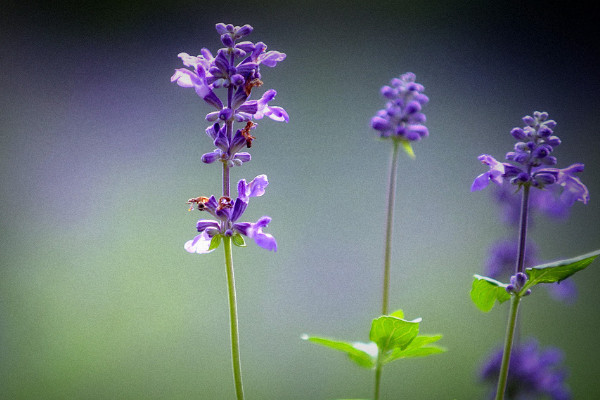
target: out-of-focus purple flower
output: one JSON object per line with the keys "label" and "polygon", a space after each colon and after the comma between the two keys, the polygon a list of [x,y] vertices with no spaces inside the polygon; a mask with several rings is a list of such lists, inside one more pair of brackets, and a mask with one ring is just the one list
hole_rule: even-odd
{"label": "out-of-focus purple flower", "polygon": [[200,234],[185,243],[184,247],[187,252],[200,254],[209,253],[215,249],[209,249],[212,239],[216,235],[232,236],[239,233],[252,239],[261,247],[273,251],[277,251],[277,244],[273,236],[262,231],[272,219],[266,216],[261,217],[256,223],[242,222],[237,222],[247,208],[250,197],[259,197],[263,195],[268,184],[267,175],[259,175],[249,183],[244,180],[238,181],[238,196],[235,201],[227,197],[222,197],[218,200],[213,196],[209,197],[199,197],[188,200],[191,210],[195,205],[198,210],[207,212],[217,219],[209,220],[202,219],[197,222],[197,230]]}
{"label": "out-of-focus purple flower", "polygon": [[[560,199],[560,194],[563,190],[557,185],[553,185],[542,190],[531,191],[529,198],[529,226],[532,226],[535,220],[533,214],[541,214],[558,219],[564,219],[569,215],[570,205]],[[516,187],[505,180],[501,185],[493,185],[493,197],[496,202],[501,208],[501,220],[508,225],[518,226],[520,218],[521,204],[520,196],[515,196]]]}
{"label": "out-of-focus purple flower", "polygon": [[[503,279],[514,273],[518,247],[518,242],[515,240],[499,240],[492,245],[489,250],[487,259],[484,270],[484,275],[488,276],[495,279]],[[537,246],[533,243],[528,241],[525,252],[524,267],[531,267],[538,264],[537,255]]]}
{"label": "out-of-focus purple flower", "polygon": [[546,112],[535,112],[531,116],[526,116],[522,119],[526,126],[522,128],[513,128],[511,135],[518,140],[514,147],[514,151],[508,152],[505,157],[512,163],[500,163],[487,154],[479,157],[482,162],[490,167],[490,171],[478,176],[472,184],[471,191],[481,190],[487,186],[490,180],[499,185],[507,177],[513,185],[521,186],[525,185],[543,189],[557,187],[561,188],[559,198],[565,205],[572,206],[577,200],[586,204],[589,200],[589,193],[587,188],[575,174],[583,171],[583,164],[574,164],[564,169],[553,168],[557,161],[555,157],[551,155],[555,147],[562,143],[558,137],[553,135],[553,129],[556,125],[555,121],[549,120]]}
{"label": "out-of-focus purple flower", "polygon": [[425,115],[421,112],[422,106],[426,104],[429,100],[427,96],[423,94],[424,88],[422,85],[415,82],[416,78],[415,74],[408,72],[397,78],[392,79],[389,86],[382,86],[381,93],[388,101],[384,109],[378,111],[375,116],[371,119],[371,127],[379,132],[380,137],[408,141],[417,141],[424,137],[428,136],[428,130],[423,124],[426,119]]}
{"label": "out-of-focus purple flower", "polygon": [[[505,396],[505,400],[532,400],[539,399],[542,395],[554,400],[568,400],[572,398],[568,386],[565,381],[567,376],[566,369],[562,366],[563,354],[558,348],[551,347],[544,349],[540,349],[537,341],[532,339],[526,342],[514,345],[512,350]],[[482,366],[480,373],[481,380],[496,385],[501,365],[503,348],[494,351]],[[494,398],[495,386],[490,391],[490,398]]]}

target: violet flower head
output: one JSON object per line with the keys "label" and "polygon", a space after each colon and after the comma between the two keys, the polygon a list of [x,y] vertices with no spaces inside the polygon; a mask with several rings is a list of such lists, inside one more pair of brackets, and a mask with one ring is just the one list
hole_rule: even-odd
{"label": "violet flower head", "polygon": [[[258,120],[266,116],[273,120],[289,122],[289,117],[286,111],[281,107],[269,105],[276,95],[276,91],[272,89],[266,91],[260,99],[251,100],[254,89],[263,85],[260,66],[274,67],[286,58],[286,54],[276,51],[267,51],[267,47],[263,42],[238,41],[250,34],[253,29],[250,25],[237,26],[220,23],[215,27],[224,46],[214,55],[204,47],[199,56],[192,56],[184,52],[178,55],[186,68],[177,68],[171,78],[171,82],[176,82],[179,86],[192,88],[213,110],[206,115],[206,120],[212,123],[205,132],[213,140],[216,148],[213,152],[205,154],[202,158],[203,163],[211,163],[218,160],[227,163],[229,167],[239,165],[250,160],[249,153],[238,151],[245,146],[250,149],[254,137],[249,132],[257,126],[252,120]],[[232,128],[234,123],[244,123],[244,127],[236,130]],[[221,93],[221,99],[217,93]]]}
{"label": "violet flower head", "polygon": [[388,85],[381,87],[381,93],[384,98],[388,100],[384,109],[378,111],[375,116],[371,119],[371,127],[379,132],[380,138],[390,138],[409,142],[418,141],[422,138],[428,136],[428,130],[423,124],[426,119],[425,115],[421,112],[422,107],[429,101],[428,97],[422,93],[424,89],[423,85],[415,82],[416,78],[415,74],[408,72],[397,78],[392,79],[389,86]]}
{"label": "violet flower head", "polygon": [[576,175],[584,170],[583,164],[575,164],[563,169],[559,169],[552,167],[557,163],[557,159],[551,154],[561,141],[553,132],[557,122],[548,119],[548,113],[535,111],[532,116],[524,116],[523,121],[526,125],[522,128],[518,127],[511,130],[511,134],[517,141],[513,151],[507,153],[506,158],[510,163],[502,163],[487,154],[479,157],[480,161],[490,167],[489,171],[482,173],[474,181],[470,191],[476,191],[485,188],[491,181],[500,186],[506,178],[512,184],[520,187],[525,185],[542,189],[551,189],[564,204],[571,206],[578,200],[586,204],[589,200],[589,193],[587,188]]}
{"label": "violet flower head", "polygon": [[[536,340],[530,340],[524,343],[517,344],[513,347],[510,360],[505,399],[510,400],[533,400],[545,396],[553,400],[568,400],[572,398],[568,387],[565,382],[567,375],[565,368],[561,365],[563,360],[563,353],[557,348],[550,347],[545,349],[540,349]],[[480,375],[482,380],[495,385],[500,371],[503,349],[498,349],[488,358],[481,368]],[[490,392],[489,398],[494,398],[495,386]]]}
{"label": "violet flower head", "polygon": [[191,209],[196,208],[200,211],[207,211],[215,220],[200,219],[197,223],[197,230],[200,234],[185,243],[184,247],[187,252],[203,254],[212,252],[211,244],[216,236],[238,236],[242,235],[253,239],[257,245],[268,250],[277,251],[277,243],[273,236],[262,231],[272,219],[267,216],[261,217],[256,223],[244,222],[237,222],[247,208],[250,197],[259,197],[263,195],[268,184],[267,175],[259,175],[249,183],[242,179],[238,183],[238,196],[235,201],[228,197],[223,196],[217,200],[214,196],[208,197],[199,197],[188,200]]}

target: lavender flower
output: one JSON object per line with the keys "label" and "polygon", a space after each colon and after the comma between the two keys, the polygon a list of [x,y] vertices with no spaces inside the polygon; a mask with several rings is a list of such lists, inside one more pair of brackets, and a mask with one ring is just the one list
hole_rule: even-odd
{"label": "lavender flower", "polygon": [[[253,29],[250,25],[236,26],[220,23],[215,26],[217,31],[221,36],[221,42],[225,47],[218,50],[215,57],[208,49],[203,48],[200,55],[194,56],[184,53],[178,54],[186,68],[176,69],[170,81],[176,82],[179,86],[193,88],[200,97],[215,110],[206,114],[206,120],[213,123],[205,132],[212,139],[216,148],[213,152],[205,154],[202,158],[202,162],[209,163],[219,160],[228,164],[228,167],[237,166],[250,160],[250,153],[239,151],[245,146],[250,149],[254,137],[249,132],[257,126],[252,120],[258,120],[266,116],[276,121],[289,121],[289,116],[283,108],[269,105],[276,95],[276,91],[271,89],[265,92],[259,100],[250,100],[253,89],[262,85],[260,69],[261,65],[272,67],[286,58],[286,54],[275,51],[266,51],[267,47],[263,42],[253,43],[248,41],[236,42],[251,33]],[[217,89],[227,89],[224,95],[227,100],[223,101],[216,95]],[[232,127],[234,122],[246,124],[244,128],[233,131]]]}
{"label": "lavender flower", "polygon": [[243,179],[238,182],[238,196],[236,200],[223,196],[218,201],[214,196],[208,197],[200,197],[187,200],[191,210],[195,206],[198,210],[207,212],[218,220],[208,220],[202,219],[197,222],[197,230],[201,233],[193,239],[186,242],[184,246],[185,250],[191,253],[203,254],[212,252],[211,244],[214,237],[220,235],[229,236],[242,235],[253,239],[261,247],[273,251],[277,251],[277,244],[273,236],[262,231],[272,219],[265,215],[255,223],[243,222],[237,222],[246,209],[250,197],[258,197],[263,195],[268,182],[266,175],[259,175],[248,183]]}
{"label": "lavender flower", "polygon": [[428,130],[423,124],[426,119],[425,115],[421,112],[422,106],[426,104],[429,100],[427,96],[423,94],[424,88],[422,85],[415,82],[416,77],[415,74],[408,72],[397,78],[392,79],[389,86],[383,86],[381,89],[382,96],[388,100],[384,109],[378,111],[375,116],[371,119],[371,127],[379,132],[381,138],[391,138],[408,142],[417,141],[424,137],[428,136]]}
{"label": "lavender flower", "polygon": [[[530,400],[537,399],[541,396],[547,396],[553,400],[570,400],[571,396],[569,389],[565,382],[567,374],[561,364],[563,360],[563,354],[559,349],[551,347],[542,350],[534,339],[513,347],[511,354],[505,400]],[[495,384],[499,373],[502,359],[502,349],[495,350],[482,367],[480,375],[482,380]],[[490,398],[494,397],[494,392],[490,392]]]}
{"label": "lavender flower", "polygon": [[501,185],[507,177],[511,184],[519,186],[528,185],[539,189],[552,188],[563,203],[569,206],[573,205],[575,201],[580,201],[586,204],[589,200],[589,193],[587,188],[575,174],[580,173],[584,168],[583,164],[575,164],[563,169],[552,168],[558,160],[550,154],[561,142],[559,138],[553,135],[553,129],[556,125],[555,121],[549,120],[547,112],[534,112],[533,116],[525,116],[523,120],[526,126],[522,128],[514,128],[510,134],[519,141],[514,145],[514,151],[508,152],[505,157],[512,163],[501,163],[489,155],[480,155],[479,160],[490,167],[489,171],[480,175],[475,179],[471,188],[472,191],[480,190],[486,187],[490,181]]}

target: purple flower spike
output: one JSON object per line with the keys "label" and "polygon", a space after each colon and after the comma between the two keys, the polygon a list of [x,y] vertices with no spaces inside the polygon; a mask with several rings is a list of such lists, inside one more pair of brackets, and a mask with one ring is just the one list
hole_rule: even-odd
{"label": "purple flower spike", "polygon": [[[202,49],[200,55],[192,56],[187,53],[178,54],[186,68],[178,68],[170,79],[182,87],[193,88],[199,96],[214,109],[205,116],[208,122],[222,122],[224,131],[224,137],[218,138],[219,125],[206,131],[213,140],[222,153],[207,153],[203,158],[204,162],[211,163],[219,159],[229,166],[238,166],[250,160],[248,155],[237,156],[238,151],[246,144],[249,149],[252,137],[246,137],[241,141],[232,140],[232,132],[238,131],[233,125],[240,122],[247,123],[255,119],[261,119],[266,116],[273,120],[289,122],[289,117],[285,109],[267,104],[275,97],[275,90],[267,90],[259,100],[251,99],[254,89],[263,85],[260,70],[261,65],[273,67],[286,58],[286,54],[276,51],[266,51],[267,47],[263,42],[253,43],[248,41],[238,42],[238,40],[250,34],[253,29],[250,25],[236,26],[230,24],[218,23],[215,27],[220,36],[221,42],[225,47],[218,50],[215,57],[208,49]],[[219,99],[218,93],[222,93],[223,100]],[[241,132],[246,132],[248,128],[241,128]]]}
{"label": "purple flower spike", "polygon": [[396,140],[401,140],[409,142],[417,141],[424,137],[428,137],[428,130],[423,124],[426,120],[425,116],[421,111],[422,106],[426,104],[429,100],[427,96],[423,94],[424,88],[423,86],[415,82],[416,76],[409,72],[391,80],[390,85],[382,87],[381,92],[382,96],[388,100],[384,109],[378,111],[375,116],[371,119],[371,127],[379,132],[380,138],[392,138]]}
{"label": "purple flower spike", "polygon": [[[548,119],[548,113],[535,111],[532,116],[524,116],[523,121],[526,125],[522,128],[512,128],[511,135],[520,142],[515,143],[514,150],[506,154],[506,159],[513,163],[500,163],[490,156],[484,154],[479,157],[480,161],[490,166],[490,171],[480,175],[474,180],[471,191],[480,190],[486,187],[491,180],[498,184],[502,183],[503,178],[509,178],[511,184],[518,186],[531,186],[541,189],[546,189],[551,193],[557,193],[564,204],[571,206],[577,201],[587,204],[590,198],[588,189],[575,174],[583,171],[583,164],[574,164],[569,167],[562,169],[548,167],[556,164],[558,159],[550,154],[561,142],[559,138],[553,135],[556,122]],[[555,190],[556,186],[561,190]],[[381,120],[376,123],[382,124]]]}

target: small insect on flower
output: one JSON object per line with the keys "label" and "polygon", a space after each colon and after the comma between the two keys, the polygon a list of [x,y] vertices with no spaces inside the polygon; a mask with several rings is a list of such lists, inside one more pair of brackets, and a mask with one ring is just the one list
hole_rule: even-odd
{"label": "small insect on flower", "polygon": [[233,202],[231,198],[227,196],[223,196],[219,198],[217,210],[221,210],[225,208],[233,208]]}
{"label": "small insect on flower", "polygon": [[245,83],[244,88],[245,94],[250,97],[251,91],[254,87],[258,87],[262,86],[263,82],[260,79],[256,78]]}
{"label": "small insect on flower", "polygon": [[246,125],[241,131],[242,136],[245,138],[247,148],[251,148],[252,144],[252,140],[256,138],[250,134],[250,130],[254,128],[257,125],[249,120]]}
{"label": "small insect on flower", "polygon": [[200,211],[204,211],[206,208],[206,204],[209,200],[209,198],[201,196],[200,197],[192,198],[187,201],[186,204],[190,204],[188,211],[192,211],[194,209],[194,205],[196,205],[197,209]]}

